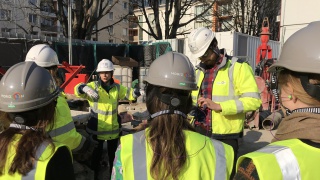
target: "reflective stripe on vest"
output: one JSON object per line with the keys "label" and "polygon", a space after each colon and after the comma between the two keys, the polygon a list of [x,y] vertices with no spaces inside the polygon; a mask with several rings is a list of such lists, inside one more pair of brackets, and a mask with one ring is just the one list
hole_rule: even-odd
{"label": "reflective stripe on vest", "polygon": [[133,160],[134,174],[134,179],[137,180],[146,180],[147,178],[147,172],[146,161],[147,163],[146,156],[146,147],[144,131],[139,131],[141,132],[134,133],[133,136],[133,157],[132,155]]}
{"label": "reflective stripe on vest", "polygon": [[212,139],[211,138],[212,145],[213,145],[215,150],[216,164],[215,175],[215,179],[220,180],[227,179],[226,176],[227,172],[226,171],[227,164],[225,156],[225,150],[223,146],[222,142]]}
{"label": "reflective stripe on vest", "polygon": [[257,152],[268,153],[274,154],[276,158],[278,164],[282,173],[283,180],[300,180],[301,178],[300,170],[298,162],[296,158],[291,149],[285,146],[269,145],[257,151]]}
{"label": "reflective stripe on vest", "polygon": [[[91,115],[96,118],[99,118],[96,116],[98,116],[97,114],[105,115],[107,116],[108,115],[112,115],[116,113],[117,111],[117,109],[116,109],[112,111],[103,111],[98,109],[98,99],[94,99],[93,106],[93,108],[91,110],[94,112],[93,114],[91,111]],[[116,94],[120,95],[119,94],[120,85],[115,83],[113,84],[117,89],[118,93]],[[95,89],[97,93],[98,91],[98,85],[99,84],[95,83]],[[117,108],[118,106],[118,100],[116,106]],[[119,99],[118,97],[117,99]],[[95,113],[96,113],[95,115],[94,113]]]}
{"label": "reflective stripe on vest", "polygon": [[96,102],[94,102],[94,106],[96,106],[92,109],[91,110],[90,115],[92,116],[90,117],[98,118],[98,114],[100,114],[106,116],[112,115],[117,113],[117,110],[116,109],[112,111],[103,111],[96,108],[96,107],[98,103]]}
{"label": "reflective stripe on vest", "polygon": [[80,148],[81,150],[86,140],[87,139],[83,136],[82,136],[80,144],[74,149],[73,148],[72,152],[76,152],[80,150]]}
{"label": "reflective stripe on vest", "polygon": [[[126,97],[124,97],[128,100],[130,97],[130,92],[131,90],[128,86],[127,88]],[[136,96],[134,94],[134,90],[132,93],[132,96]],[[119,85],[119,87],[118,90],[120,87]]]}
{"label": "reflective stripe on vest", "polygon": [[61,135],[70,131],[74,128],[74,123],[72,120],[71,122],[67,124],[56,129],[52,130],[48,132],[49,136],[53,138],[54,137]]}
{"label": "reflective stripe on vest", "polygon": [[[35,176],[36,171],[37,167],[37,165],[38,161],[36,160],[32,170],[25,176],[22,176],[22,180],[32,180],[36,179]],[[36,152],[35,159],[39,159],[44,152],[47,147],[48,147],[49,143],[47,142],[43,142],[39,147]]]}
{"label": "reflective stripe on vest", "polygon": [[[133,151],[132,153],[134,173],[134,179],[141,180],[146,180],[147,178],[147,169],[146,165],[147,161],[146,156],[147,156],[146,151],[146,145],[145,134],[144,136],[145,131],[139,131],[141,132],[134,133],[133,136]],[[225,150],[223,145],[222,142],[212,139],[211,140],[212,144],[214,147],[216,160],[215,165],[216,163],[215,176],[214,180],[215,179],[219,180],[226,179],[227,172],[226,171],[227,164],[225,156]]]}

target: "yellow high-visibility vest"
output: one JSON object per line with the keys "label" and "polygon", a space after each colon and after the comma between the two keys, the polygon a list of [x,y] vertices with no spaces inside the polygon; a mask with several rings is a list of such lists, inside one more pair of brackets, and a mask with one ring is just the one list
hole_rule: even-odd
{"label": "yellow high-visibility vest", "polygon": [[90,88],[94,89],[98,92],[99,96],[99,100],[94,100],[85,94],[79,94],[78,88],[81,84],[76,85],[74,89],[76,96],[81,97],[87,99],[91,108],[91,117],[98,119],[98,125],[97,130],[94,130],[87,128],[87,132],[92,134],[97,135],[98,139],[103,140],[109,140],[118,138],[121,130],[119,127],[118,119],[117,114],[118,116],[118,104],[120,99],[135,100],[133,93],[134,90],[132,88],[128,88],[116,83],[112,83],[109,93],[104,90],[101,85],[100,86],[96,80],[87,84]]}
{"label": "yellow high-visibility vest", "polygon": [[[187,155],[188,155],[187,160],[185,164],[180,172],[179,179],[205,180],[209,179],[224,180],[229,179],[232,169],[234,157],[232,147],[219,141],[211,139],[198,133],[190,131],[184,131]],[[150,165],[154,153],[147,141],[146,142],[145,133],[149,129],[137,133],[128,135],[121,137],[121,160],[123,171],[123,179],[140,180],[153,179],[150,174]]]}
{"label": "yellow high-visibility vest", "polygon": [[259,179],[264,180],[284,180],[299,179],[303,180],[320,179],[320,174],[319,167],[314,164],[320,161],[320,149],[309,145],[304,143],[298,139],[289,139],[291,140],[286,140],[274,142],[263,148],[259,150],[247,154],[240,157],[237,162],[237,168],[245,158],[250,158],[253,162],[259,175]]}

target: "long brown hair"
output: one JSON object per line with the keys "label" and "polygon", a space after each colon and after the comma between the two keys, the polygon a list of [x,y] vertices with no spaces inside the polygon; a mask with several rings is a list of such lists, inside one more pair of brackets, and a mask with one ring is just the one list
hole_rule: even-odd
{"label": "long brown hair", "polygon": [[[25,175],[33,169],[33,164],[37,161],[36,156],[36,152],[38,148],[42,143],[46,141],[54,147],[53,141],[51,139],[46,133],[45,129],[47,128],[51,130],[53,127],[54,116],[56,104],[56,101],[54,101],[43,107],[38,109],[20,113],[15,113],[15,115],[20,115],[26,119],[26,123],[23,124],[30,127],[32,127],[37,130],[25,129],[9,128],[0,134],[0,175],[7,173],[12,174],[17,172],[20,174]],[[17,134],[23,135],[17,144],[16,153],[8,172],[4,172],[4,170],[7,158],[8,149],[10,144]],[[6,114],[10,119],[12,116],[12,114]]]}
{"label": "long brown hair", "polygon": [[[188,130],[195,131],[194,129],[187,120],[187,119],[177,114],[167,114],[159,116],[152,119],[149,125],[149,128],[147,140],[150,144],[153,151],[153,156],[150,169],[150,173],[153,179],[178,179],[179,174],[187,160],[187,154],[185,144],[185,136],[183,130]],[[149,84],[146,89],[147,98],[146,103],[147,108],[150,114],[169,109],[169,105],[161,102],[157,96],[157,91],[168,94],[188,96],[188,102],[184,104],[175,109],[187,114],[191,108],[192,100],[190,95],[190,91],[177,90],[168,88],[160,87],[156,87]]]}
{"label": "long brown hair", "polygon": [[[284,87],[285,87],[289,84],[291,85],[294,90],[293,95],[297,97],[298,97],[299,100],[304,103],[311,106],[318,107],[320,106],[320,101],[312,97],[308,94],[307,93],[302,86],[299,76],[302,74],[296,72],[285,69],[281,71],[278,77],[278,85]],[[320,74],[309,74],[309,83],[312,84],[320,84]]]}
{"label": "long brown hair", "polygon": [[58,76],[58,66],[52,66],[50,67],[46,67],[46,68],[49,72],[55,81],[57,86],[61,86],[62,85],[62,81]]}

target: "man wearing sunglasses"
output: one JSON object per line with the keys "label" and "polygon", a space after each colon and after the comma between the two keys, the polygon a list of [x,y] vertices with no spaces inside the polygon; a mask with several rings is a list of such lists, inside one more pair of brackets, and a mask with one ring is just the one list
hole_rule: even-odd
{"label": "man wearing sunglasses", "polygon": [[238,138],[242,137],[246,112],[253,111],[259,108],[261,104],[260,96],[251,66],[246,63],[245,62],[234,57],[228,56],[225,52],[221,53],[218,47],[218,43],[212,31],[206,28],[202,27],[192,31],[188,38],[188,45],[194,59],[195,58],[199,58],[201,62],[196,67],[196,74],[198,89],[192,92],[193,103],[196,110],[194,114],[195,118],[195,125],[197,130],[210,137],[221,141],[232,146],[234,151],[235,158],[237,157],[238,145]]}

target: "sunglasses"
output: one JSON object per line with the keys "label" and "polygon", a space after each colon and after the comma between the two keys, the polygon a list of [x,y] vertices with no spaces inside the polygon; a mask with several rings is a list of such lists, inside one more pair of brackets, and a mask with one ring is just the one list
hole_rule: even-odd
{"label": "sunglasses", "polygon": [[215,54],[219,55],[221,53],[217,52],[217,48],[215,48],[209,47],[205,53],[200,57],[198,58],[201,59],[206,58],[211,54],[210,51],[211,49]]}

